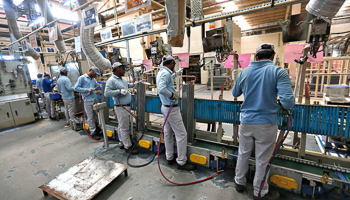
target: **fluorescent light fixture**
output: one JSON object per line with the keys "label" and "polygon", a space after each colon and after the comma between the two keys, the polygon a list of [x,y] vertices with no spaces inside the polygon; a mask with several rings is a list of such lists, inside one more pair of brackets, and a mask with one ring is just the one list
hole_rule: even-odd
{"label": "fluorescent light fixture", "polygon": [[24,0],[13,0],[13,3],[17,6],[21,4]]}
{"label": "fluorescent light fixture", "polygon": [[238,10],[237,4],[236,6],[234,2],[225,2],[227,3],[220,4],[224,9],[223,8],[223,12],[229,12],[233,11]]}
{"label": "fluorescent light fixture", "polygon": [[154,24],[153,27],[153,29],[159,29],[161,27],[157,24]]}
{"label": "fluorescent light fixture", "polygon": [[79,21],[78,15],[77,12],[71,13],[71,12],[68,8],[64,8],[56,6],[52,6],[51,10],[54,17],[56,18],[63,19],[68,21],[72,21],[76,22]]}
{"label": "fluorescent light fixture", "polygon": [[66,6],[70,6],[71,2],[73,6],[76,2],[76,0],[69,0],[67,1],[62,5]]}
{"label": "fluorescent light fixture", "polygon": [[43,17],[39,17],[38,19],[28,25],[29,26],[34,26],[34,24],[39,24],[45,21],[45,18]]}
{"label": "fluorescent light fixture", "polygon": [[41,12],[40,8],[38,4],[35,4],[35,11],[39,13],[41,13]]}
{"label": "fluorescent light fixture", "polygon": [[249,29],[250,27],[250,26],[247,22],[243,16],[236,16],[238,17],[233,17],[233,19],[232,19],[242,30]]}

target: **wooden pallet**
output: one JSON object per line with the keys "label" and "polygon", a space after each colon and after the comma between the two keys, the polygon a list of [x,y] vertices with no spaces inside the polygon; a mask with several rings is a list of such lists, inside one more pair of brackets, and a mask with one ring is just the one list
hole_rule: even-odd
{"label": "wooden pallet", "polygon": [[66,172],[62,173],[50,181],[48,184],[42,185],[39,188],[43,190],[44,196],[46,196],[49,194],[59,199],[68,199],[66,200],[81,199],[87,200],[91,199],[116,178],[122,173],[124,172],[125,176],[128,176],[127,170],[128,166],[112,161],[99,158],[92,156],[67,170]]}

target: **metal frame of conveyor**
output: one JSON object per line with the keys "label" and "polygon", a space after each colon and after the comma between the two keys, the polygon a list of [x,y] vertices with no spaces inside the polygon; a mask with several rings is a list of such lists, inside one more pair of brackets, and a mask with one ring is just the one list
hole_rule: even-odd
{"label": "metal frame of conveyor", "polygon": [[[238,151],[238,140],[237,135],[240,122],[240,109],[242,102],[238,101],[211,100],[194,98],[194,85],[183,85],[182,96],[180,103],[185,127],[188,134],[188,157],[190,161],[200,165],[217,169],[228,167],[234,167]],[[349,192],[350,178],[350,160],[346,158],[335,157],[315,152],[306,151],[304,157],[298,157],[298,149],[283,146],[274,160],[271,169],[269,183],[278,187],[301,194],[309,194],[309,186],[313,192],[311,195],[316,195],[322,185],[329,185],[336,186]],[[305,132],[311,134],[345,137],[350,138],[350,107],[342,106],[300,105],[295,105],[292,110],[291,123],[292,121],[291,131]],[[147,129],[142,141],[148,144],[145,148],[155,150],[158,145],[159,135],[161,130],[161,126],[154,125],[150,120],[150,113],[161,114],[161,103],[158,95],[154,95],[146,94],[146,89],[144,84],[138,84],[137,89],[137,94],[133,96],[131,107],[132,110],[136,111],[138,117]],[[218,138],[219,133],[199,130],[195,128],[197,122],[218,122],[229,123],[233,125],[234,131],[233,137],[229,138],[225,136]],[[287,120],[280,109],[278,113],[278,126],[282,133],[288,128]],[[112,130],[116,133],[117,129],[117,124],[106,124],[107,129]],[[141,128],[138,124],[133,136],[137,139],[140,135]],[[254,157],[250,159],[251,169],[254,169]],[[197,158],[203,158],[200,163],[190,157]],[[110,101],[109,107],[113,107],[113,101]]]}

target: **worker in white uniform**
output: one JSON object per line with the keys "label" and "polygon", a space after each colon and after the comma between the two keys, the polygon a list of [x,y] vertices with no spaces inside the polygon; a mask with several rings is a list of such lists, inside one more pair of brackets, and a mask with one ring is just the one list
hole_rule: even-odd
{"label": "worker in white uniform", "polygon": [[[256,61],[250,63],[250,65],[240,73],[238,77],[232,92],[233,96],[237,97],[244,94],[244,101],[241,107],[241,123],[239,131],[239,150],[237,163],[235,173],[236,192],[242,192],[245,190],[246,178],[246,174],[248,171],[249,159],[255,146],[255,160],[256,164],[254,180],[253,184],[254,188],[254,199],[258,199],[258,195],[261,182],[264,176],[266,167],[276,144],[277,128],[277,113],[278,109],[277,98],[278,96],[282,105],[286,109],[292,108],[295,103],[295,99],[292,90],[290,78],[286,70],[275,65],[273,61],[275,53],[273,44],[262,44],[256,50]],[[267,180],[261,192],[261,198],[270,200],[279,198],[279,193],[276,191],[269,191]]]}
{"label": "worker in white uniform", "polygon": [[175,61],[173,57],[169,55],[165,55],[162,59],[162,65],[159,72],[157,76],[157,86],[159,93],[160,99],[162,103],[161,111],[166,118],[169,110],[172,103],[174,102],[172,111],[170,113],[167,121],[164,128],[164,138],[166,153],[166,158],[169,165],[175,163],[174,146],[174,138],[173,133],[174,131],[177,144],[177,156],[176,160],[177,164],[177,168],[183,170],[193,170],[197,167],[192,164],[187,162],[187,133],[181,115],[179,102],[180,94],[175,91],[174,84],[174,80],[176,76],[180,76],[182,73],[182,68],[175,73],[173,72],[175,67]]}
{"label": "worker in white uniform", "polygon": [[104,95],[107,97],[113,97],[114,104],[114,108],[118,121],[118,132],[120,143],[120,148],[125,150],[125,152],[133,154],[137,154],[139,150],[135,149],[132,150],[133,146],[130,137],[129,125],[130,127],[129,118],[129,114],[122,106],[129,110],[130,110],[131,95],[128,89],[134,87],[135,83],[130,83],[122,78],[125,74],[126,70],[126,66],[119,62],[115,62],[112,67],[113,75],[107,80]]}
{"label": "worker in white uniform", "polygon": [[55,88],[54,81],[58,80],[56,78],[55,76],[53,79],[50,79],[50,73],[49,75],[46,71],[44,74],[44,78],[42,82],[43,91],[45,92],[44,96],[46,100],[46,110],[50,118],[50,119],[54,120],[56,119],[55,117],[54,102],[51,98],[50,100],[50,94],[52,93],[54,86]]}
{"label": "worker in white uniform", "polygon": [[88,73],[81,76],[79,78],[75,86],[75,91],[79,92],[83,95],[82,96],[84,103],[84,107],[85,113],[87,117],[88,127],[89,125],[90,136],[94,139],[98,140],[101,138],[100,137],[96,135],[96,127],[94,113],[93,109],[93,105],[97,97],[96,91],[101,90],[102,90],[102,88],[97,82],[95,78],[95,77],[100,76],[99,69],[96,67],[91,67]]}
{"label": "worker in white uniform", "polygon": [[73,88],[70,79],[66,76],[68,75],[68,71],[67,68],[63,67],[61,68],[60,69],[60,77],[57,82],[57,89],[61,94],[65,107],[65,112],[66,122],[68,126],[70,124],[70,120],[75,120],[75,114],[74,116],[75,111],[75,107],[74,90],[74,86]]}

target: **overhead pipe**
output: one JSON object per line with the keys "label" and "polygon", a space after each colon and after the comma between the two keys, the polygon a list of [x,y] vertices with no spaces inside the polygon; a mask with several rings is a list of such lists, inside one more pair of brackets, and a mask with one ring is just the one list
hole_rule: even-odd
{"label": "overhead pipe", "polygon": [[[8,45],[5,47],[8,47],[23,40],[24,39],[30,37],[30,36],[35,34],[36,33],[49,26],[52,24],[53,24],[59,21],[61,19],[57,19],[53,21],[49,23],[48,23],[45,25],[30,33],[25,36],[20,38]],[[83,9],[89,5],[95,2],[95,0],[90,0],[92,1],[87,2],[84,4],[80,6],[72,11],[70,12],[72,13],[77,11]]]}
{"label": "overhead pipe", "polygon": [[[84,27],[84,23],[81,23],[80,36],[81,43],[82,49],[87,58],[89,58],[92,63],[97,67],[102,70],[106,70],[111,67],[111,63],[108,59],[104,58],[100,52],[97,49],[94,44],[94,27],[88,28],[87,29]],[[78,0],[79,4],[80,5],[81,5],[85,4],[87,0]]]}
{"label": "overhead pipe", "polygon": [[[61,31],[57,23],[57,22],[55,23],[50,25],[49,27],[53,27],[56,26],[57,28],[57,39],[54,43],[59,53],[61,54],[65,53],[67,48],[66,47]],[[42,13],[45,15],[44,13],[46,10],[47,23],[51,22],[55,20],[55,18],[53,15],[48,2],[47,0],[38,0],[37,2]]]}
{"label": "overhead pipe", "polygon": [[307,4],[306,9],[309,13],[313,15],[318,16],[325,18],[329,18],[330,19],[334,17],[342,6],[344,4],[345,0],[312,0]]}
{"label": "overhead pipe", "polygon": [[[8,23],[9,28],[10,30],[13,34],[16,39],[17,40],[23,37],[22,33],[21,33],[17,24],[16,10],[14,9],[14,5],[12,2],[12,0],[3,0],[3,5]],[[26,55],[29,56],[33,57],[36,61],[37,60],[40,58],[40,54],[33,49],[30,44],[30,43],[27,42],[28,51],[25,52]]]}
{"label": "overhead pipe", "polygon": [[[218,15],[207,17],[201,20],[196,21],[188,23],[185,24],[186,27],[193,26],[197,26],[203,24],[201,23],[205,23],[218,20],[226,19],[226,18],[238,16],[246,14],[250,14],[262,11],[263,10],[269,10],[274,8],[271,8],[271,3],[264,3],[266,4],[261,4],[259,5],[230,12],[223,13]],[[121,37],[116,37],[104,42],[100,42],[95,44],[97,47],[106,45],[123,41],[126,39],[133,39],[141,37],[158,33],[164,32],[168,29],[164,28],[161,28],[163,29],[152,30],[145,33],[139,33]],[[293,4],[306,2],[308,0],[280,0],[275,2],[274,7],[275,8],[279,8],[291,5]]]}

